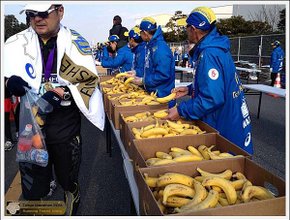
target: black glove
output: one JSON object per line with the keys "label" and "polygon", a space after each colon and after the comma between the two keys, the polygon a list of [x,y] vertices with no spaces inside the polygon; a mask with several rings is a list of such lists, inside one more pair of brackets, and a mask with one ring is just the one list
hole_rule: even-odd
{"label": "black glove", "polygon": [[26,81],[24,81],[21,77],[13,75],[13,76],[10,77],[7,82],[7,87],[10,92],[14,95],[17,96],[21,96],[25,95],[26,91],[24,87],[31,88]]}
{"label": "black glove", "polygon": [[53,108],[55,108],[59,107],[62,99],[61,98],[59,94],[52,90],[51,90],[47,92],[43,95],[42,96],[43,99],[45,100],[53,106]]}

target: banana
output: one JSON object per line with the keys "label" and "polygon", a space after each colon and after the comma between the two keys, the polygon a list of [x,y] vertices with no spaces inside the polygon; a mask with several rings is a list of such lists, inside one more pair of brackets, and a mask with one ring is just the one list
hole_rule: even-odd
{"label": "banana", "polygon": [[185,154],[183,154],[179,152],[169,152],[169,155],[173,156],[171,157],[173,158],[184,155]]}
{"label": "banana", "polygon": [[159,118],[163,118],[167,116],[168,114],[167,110],[162,110],[158,111],[153,114],[155,116],[153,117]]}
{"label": "banana", "polygon": [[176,163],[176,161],[174,161],[171,159],[160,159],[162,160],[158,161],[157,162],[153,164],[153,166],[166,165],[167,164]]}
{"label": "banana", "polygon": [[161,160],[160,158],[150,158],[146,160],[146,164],[149,166],[151,166],[155,163]]}
{"label": "banana", "polygon": [[165,135],[163,136],[165,137],[170,137],[177,136],[173,133],[169,133]]}
{"label": "banana", "polygon": [[229,153],[223,152],[225,153],[221,153],[217,156],[228,158],[234,157],[235,156]]}
{"label": "banana", "polygon": [[162,199],[159,199],[157,202],[158,205],[162,213],[164,213],[166,211],[166,207],[162,204]]}
{"label": "banana", "polygon": [[185,205],[191,201],[191,199],[175,196],[169,196],[166,201],[166,204],[164,204],[168,207],[174,207],[172,208],[180,207],[184,205]]}
{"label": "banana", "polygon": [[207,146],[203,145],[200,145],[198,148],[198,150],[202,155],[205,160],[210,160],[210,157],[207,151],[206,152]]}
{"label": "banana", "polygon": [[195,193],[194,189],[190,187],[186,186],[182,184],[176,183],[172,184],[169,184],[165,186],[163,194],[163,204],[166,205],[167,198],[170,196],[180,196],[193,198],[193,197]]}
{"label": "banana", "polygon": [[256,198],[260,200],[271,199],[271,198],[275,198],[273,194],[265,188],[260,186],[247,186],[242,193],[241,199],[242,197],[242,199],[245,203],[250,201],[252,198]]}
{"label": "banana", "polygon": [[141,135],[139,134],[141,133],[136,133],[135,136],[136,139],[142,139]]}
{"label": "banana", "polygon": [[184,155],[174,158],[173,160],[177,162],[188,162],[195,161],[199,161],[203,160],[203,158],[196,155],[192,155],[194,154],[190,155]]}
{"label": "banana", "polygon": [[137,133],[140,134],[140,130],[136,128],[132,128],[132,131],[135,136]]}
{"label": "banana", "polygon": [[193,187],[195,191],[195,193],[191,201],[187,204],[183,206],[178,209],[174,210],[177,212],[183,212],[189,210],[190,210],[205,199],[207,196],[207,192],[205,188],[206,187],[203,187],[201,183],[195,180],[194,179]]}
{"label": "banana", "polygon": [[240,172],[236,172],[236,173],[232,175],[232,177],[238,179],[238,180],[242,179],[246,179],[247,180],[247,178],[245,176],[245,175]]}
{"label": "banana", "polygon": [[144,173],[145,181],[148,186],[152,188],[156,187],[157,183],[158,177],[149,177],[147,173]]}
{"label": "banana", "polygon": [[197,130],[191,129],[185,129],[179,134],[182,135],[194,135],[198,133]]}
{"label": "banana", "polygon": [[160,98],[156,98],[156,101],[163,104],[164,103],[166,103],[174,99],[176,95],[176,93],[171,93],[171,94],[165,97]]}
{"label": "banana", "polygon": [[172,156],[164,152],[158,151],[155,153],[157,158],[164,159],[172,159]]}
{"label": "banana", "polygon": [[134,116],[138,118],[143,118],[144,116],[148,117],[147,116],[151,115],[151,113],[146,111],[147,112],[136,113]]}
{"label": "banana", "polygon": [[171,147],[170,151],[171,150],[173,152],[175,152],[187,155],[191,155],[193,154],[189,151],[178,147]]}
{"label": "banana", "polygon": [[218,200],[221,205],[224,206],[228,206],[229,204],[226,198],[219,197],[219,200]]}
{"label": "banana", "polygon": [[202,183],[202,181],[207,177],[201,176],[198,176],[194,177],[195,180],[201,183]]}
{"label": "banana", "polygon": [[145,138],[152,135],[164,135],[168,134],[168,131],[166,129],[158,127],[156,128],[156,127],[149,130],[145,131],[142,133],[141,132],[141,137]]}
{"label": "banana", "polygon": [[167,123],[169,127],[173,128],[174,129],[184,129],[183,125],[182,124],[178,124],[172,121],[168,120],[166,120]]}
{"label": "banana", "polygon": [[230,181],[226,179],[220,177],[212,176],[208,176],[210,177],[206,177],[206,178],[202,183],[202,185],[206,187],[207,186],[217,186],[221,188],[224,192],[225,193],[229,204],[235,204],[235,203],[237,199],[237,194],[233,186],[232,186]]}
{"label": "banana", "polygon": [[134,80],[134,77],[130,77],[127,79],[126,80],[124,83],[124,85],[127,85]]}
{"label": "banana", "polygon": [[153,124],[149,124],[151,125],[148,125],[142,129],[145,131],[149,130],[155,127],[155,125]]}
{"label": "banana", "polygon": [[128,116],[125,118],[125,122],[133,122],[138,120],[138,118],[134,116]]}
{"label": "banana", "polygon": [[218,150],[213,151],[211,152],[218,156],[220,153],[220,151]]}
{"label": "banana", "polygon": [[[201,202],[194,206],[189,209],[184,210],[181,212],[190,212],[199,210],[203,210],[204,209],[216,207],[216,206],[218,203],[219,199],[219,195],[216,191],[212,190],[210,190],[210,191],[205,199]],[[182,208],[181,206],[180,210]]]}
{"label": "banana", "polygon": [[237,179],[239,180],[231,181],[232,186],[234,187],[236,191],[239,190],[240,190],[244,187],[243,186],[247,180],[245,179]]}
{"label": "banana", "polygon": [[212,173],[205,171],[198,167],[197,170],[202,176],[208,177],[212,176],[210,177],[218,177],[223,178],[228,180],[231,179],[232,175],[232,171],[228,169],[223,172],[219,173]]}
{"label": "banana", "polygon": [[124,77],[130,77],[131,75],[126,72],[122,72],[124,73],[120,73],[116,74],[115,78],[117,78],[117,79],[123,76]]}
{"label": "banana", "polygon": [[192,146],[188,146],[187,148],[191,153],[200,157],[203,158],[202,154],[194,147]]}
{"label": "banana", "polygon": [[176,183],[178,183],[191,187],[193,186],[194,180],[193,178],[187,175],[178,173],[165,173],[164,175],[160,176],[157,182],[157,187],[163,187],[169,184]]}

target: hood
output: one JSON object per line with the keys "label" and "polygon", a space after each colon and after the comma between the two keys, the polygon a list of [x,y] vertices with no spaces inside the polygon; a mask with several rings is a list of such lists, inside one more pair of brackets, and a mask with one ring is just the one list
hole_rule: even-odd
{"label": "hood", "polygon": [[164,40],[163,34],[162,31],[161,26],[159,25],[155,33],[149,42],[148,41],[148,46],[156,44],[154,43],[160,40]]}
{"label": "hood", "polygon": [[199,55],[204,49],[212,47],[215,48],[219,48],[226,52],[230,50],[230,41],[228,38],[228,37],[221,35],[218,32],[216,27],[214,27],[212,31],[211,31],[200,40],[192,49],[189,53],[193,57],[193,61],[195,61],[198,59]]}

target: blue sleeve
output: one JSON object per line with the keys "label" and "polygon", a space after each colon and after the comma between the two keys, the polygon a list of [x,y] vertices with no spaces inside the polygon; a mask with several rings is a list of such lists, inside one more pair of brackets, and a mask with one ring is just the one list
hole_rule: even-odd
{"label": "blue sleeve", "polygon": [[106,47],[105,49],[104,47],[104,55],[102,61],[102,66],[106,68],[117,68],[121,66],[124,62],[125,58],[125,54],[121,52],[120,52],[114,57],[110,57],[108,52]]}
{"label": "blue sleeve", "polygon": [[208,114],[213,112],[225,103],[225,93],[224,74],[222,68],[218,63],[218,59],[217,52],[214,53],[209,51],[205,51],[196,71],[198,93],[196,97],[187,101],[181,102],[178,107],[178,111],[181,116],[187,119],[199,119]]}
{"label": "blue sleeve", "polygon": [[168,48],[167,48],[163,45],[160,47],[154,52],[153,56],[153,71],[155,71],[151,74],[146,75],[145,80],[145,85],[151,87],[156,87],[164,82],[165,82],[170,79],[171,73],[171,64],[173,57],[171,51],[169,52]]}

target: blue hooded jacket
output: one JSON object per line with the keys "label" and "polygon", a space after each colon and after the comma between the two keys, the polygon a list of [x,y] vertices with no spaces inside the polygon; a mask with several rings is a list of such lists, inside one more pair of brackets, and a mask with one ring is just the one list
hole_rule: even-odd
{"label": "blue hooded jacket", "polygon": [[146,42],[141,42],[135,47],[131,49],[134,55],[133,63],[132,68],[133,69],[136,71],[136,76],[141,77],[143,77],[144,73],[145,54],[145,52]]}
{"label": "blue hooded jacket", "polygon": [[283,63],[285,54],[284,53],[284,52],[280,46],[277,46],[277,47],[273,49],[271,56],[271,59],[270,68],[272,68],[272,72],[275,73],[281,72],[283,68]]}
{"label": "blue hooded jacket", "polygon": [[196,68],[194,85],[188,86],[191,95],[194,88],[194,96],[190,100],[181,102],[177,108],[179,115],[187,119],[199,119],[207,123],[219,131],[221,135],[251,154],[253,154],[253,149],[251,133],[251,121],[249,112],[241,83],[236,71],[236,70],[230,51],[230,40],[225,36],[220,36],[215,27],[211,32],[207,35],[194,47],[193,60],[195,63],[195,70]]}
{"label": "blue hooded jacket", "polygon": [[[147,44],[146,49],[145,61],[144,78],[144,86],[147,92],[151,93],[157,91],[157,97],[164,97],[171,94],[171,90],[175,87],[175,61],[172,52],[163,37],[160,25],[157,30],[151,39]],[[175,105],[175,101],[169,102],[169,107],[173,107]]]}
{"label": "blue hooded jacket", "polygon": [[119,71],[122,72],[130,71],[132,67],[133,55],[128,45],[125,45],[117,50],[117,53],[115,57],[110,57],[108,51],[106,47],[104,47],[103,53],[102,66],[106,68],[119,68]]}

